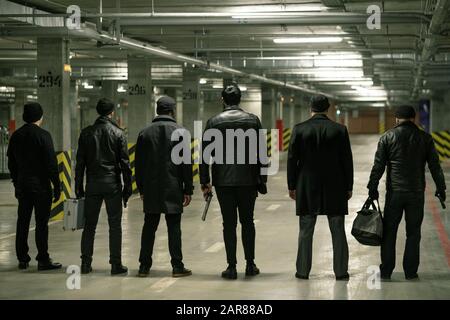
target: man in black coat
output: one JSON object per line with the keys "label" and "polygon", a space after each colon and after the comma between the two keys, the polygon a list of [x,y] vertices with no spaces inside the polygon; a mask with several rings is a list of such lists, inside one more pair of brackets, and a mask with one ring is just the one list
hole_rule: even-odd
{"label": "man in black coat", "polygon": [[397,123],[396,127],[386,132],[380,139],[368,185],[369,197],[373,199],[379,199],[378,184],[387,166],[385,209],[383,223],[383,238],[381,248],[381,279],[389,280],[395,267],[395,253],[397,231],[404,212],[406,224],[406,243],[403,261],[403,267],[406,279],[411,280],[418,279],[417,271],[419,266],[421,231],[421,226],[424,215],[425,166],[427,162],[437,189],[436,196],[445,202],[446,194],[446,187],[445,180],[436,150],[431,135],[419,129],[414,122],[416,114],[414,108],[410,106],[402,106],[397,109],[395,114]]}
{"label": "man in black coat", "polygon": [[[79,138],[76,162],[75,179],[75,190],[77,198],[85,197],[85,215],[86,219],[81,241],[82,262],[81,271],[84,274],[90,273],[94,248],[95,233],[102,204],[105,200],[109,226],[109,240],[111,275],[123,274],[127,273],[127,268],[122,265],[121,255],[122,239],[122,200],[126,204],[132,193],[131,173],[127,142],[124,132],[112,119],[115,107],[113,102],[107,99],[99,99],[96,109],[99,115],[94,124],[82,130]],[[84,176],[86,172],[86,193],[84,187]],[[122,190],[122,178],[124,185]]]}
{"label": "man in black coat", "polygon": [[[28,254],[29,248],[27,242],[30,222],[33,209],[35,210],[35,217],[36,223],[35,238],[38,251],[36,258],[38,262],[38,270],[61,269],[61,264],[52,262],[48,253],[48,225],[52,200],[52,195],[55,203],[59,200],[61,195],[61,190],[56,156],[52,139],[49,132],[41,128],[43,117],[43,109],[39,103],[28,103],[24,106],[23,119],[26,123],[12,135],[9,144],[7,153],[8,157],[8,166],[15,189],[15,195],[19,202],[16,238],[16,252],[19,263],[19,269],[27,269],[31,259]],[[51,185],[53,185],[53,193]]]}
{"label": "man in black coat", "polygon": [[[182,259],[181,219],[183,208],[189,205],[193,191],[193,176],[190,152],[190,139],[183,135],[183,141],[172,140],[173,132],[187,133],[186,129],[176,124],[175,111],[176,102],[171,98],[166,96],[160,98],[157,102],[157,116],[149,126],[141,131],[137,140],[135,160],[136,164],[136,183],[143,202],[143,210],[145,214],[145,220],[142,232],[140,258],[139,276],[144,277],[148,276],[152,263],[152,256],[155,237],[155,233],[158,227],[162,213],[164,213],[168,231],[169,252],[170,250],[173,277],[180,277],[192,275],[191,270],[185,268]],[[179,143],[185,143],[189,158],[187,162],[177,164],[172,157],[172,149]]]}
{"label": "man in black coat", "polygon": [[295,126],[293,130],[289,149],[287,167],[287,178],[290,197],[296,201],[296,212],[300,219],[300,229],[296,277],[302,279],[308,279],[311,268],[313,236],[317,215],[327,215],[332,236],[333,250],[333,268],[337,280],[348,280],[348,246],[345,231],[344,217],[348,214],[348,200],[352,197],[353,181],[353,165],[352,154],[348,132],[346,127],[330,120],[326,115],[330,105],[328,99],[324,96],[320,95],[312,98],[311,103],[312,118]]}
{"label": "man in black coat", "polygon": [[[220,132],[223,138],[222,152],[215,152],[212,156],[217,158],[212,160],[205,158],[200,165],[200,183],[204,195],[210,193],[214,184],[221,210],[223,219],[223,232],[228,265],[227,269],[221,273],[224,279],[237,279],[236,258],[236,249],[237,243],[236,230],[239,210],[239,220],[242,226],[242,239],[246,262],[246,276],[254,276],[260,273],[254,262],[255,254],[255,239],[254,208],[258,190],[265,190],[261,192],[266,193],[265,184],[268,176],[261,174],[260,150],[266,151],[265,143],[261,144],[259,140],[259,131],[262,127],[259,119],[256,115],[246,112],[240,108],[241,92],[237,85],[230,85],[223,90],[222,97],[224,108],[223,112],[209,119],[206,126],[202,144],[204,158],[206,155],[206,149],[212,141],[206,138],[207,133],[215,130]],[[228,138],[227,131],[236,133],[241,132],[253,133],[257,140],[250,143],[250,138],[240,142],[234,138]],[[234,148],[234,157],[230,158],[228,146]],[[212,168],[212,186],[209,172],[210,164]],[[223,154],[223,159],[219,159],[219,154]],[[253,147],[254,154],[250,154]],[[237,159],[242,156],[241,162]],[[251,162],[252,157],[256,160]]]}

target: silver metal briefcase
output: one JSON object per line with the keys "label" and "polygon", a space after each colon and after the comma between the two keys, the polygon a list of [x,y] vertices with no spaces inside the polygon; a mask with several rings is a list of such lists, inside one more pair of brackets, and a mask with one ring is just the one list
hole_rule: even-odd
{"label": "silver metal briefcase", "polygon": [[84,206],[85,201],[83,197],[82,199],[66,199],[64,203],[64,223],[63,230],[70,230],[74,231],[76,230],[83,229],[85,223]]}

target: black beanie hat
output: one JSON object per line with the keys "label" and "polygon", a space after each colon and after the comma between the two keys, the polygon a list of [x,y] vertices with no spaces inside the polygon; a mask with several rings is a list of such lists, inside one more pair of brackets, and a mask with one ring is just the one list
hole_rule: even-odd
{"label": "black beanie hat", "polygon": [[43,110],[40,104],[36,102],[29,102],[31,103],[27,103],[24,105],[23,114],[23,120],[27,123],[32,123],[36,122],[42,118],[43,114]]}
{"label": "black beanie hat", "polygon": [[240,88],[235,84],[231,84],[233,85],[228,85],[222,92],[222,97],[226,105],[230,106],[237,105],[240,103],[241,99],[241,92]]}
{"label": "black beanie hat", "polygon": [[106,98],[103,98],[99,100],[97,104],[96,109],[99,115],[104,116],[111,114],[114,110],[115,107],[113,102],[110,100]]}
{"label": "black beanie hat", "polygon": [[411,106],[407,105],[403,105],[403,106],[398,107],[395,112],[395,117],[399,119],[411,119],[416,117],[416,113],[415,109]]}
{"label": "black beanie hat", "polygon": [[174,99],[168,96],[164,96],[160,98],[159,98],[157,102],[157,114],[164,114],[170,112],[174,112],[176,108],[176,103]]}
{"label": "black beanie hat", "polygon": [[327,97],[323,95],[316,95],[311,98],[310,106],[312,111],[315,112],[324,112],[328,110],[330,106],[330,105],[329,101]]}

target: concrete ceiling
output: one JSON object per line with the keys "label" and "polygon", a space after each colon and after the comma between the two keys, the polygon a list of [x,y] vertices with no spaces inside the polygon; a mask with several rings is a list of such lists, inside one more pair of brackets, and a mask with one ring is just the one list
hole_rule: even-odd
{"label": "concrete ceiling", "polygon": [[[182,1],[178,0],[102,0],[28,0],[12,2],[52,13],[64,13],[68,5],[77,4],[83,12],[83,21],[99,25],[99,18],[92,16],[101,12],[105,15],[100,26],[105,32],[119,25],[123,36],[195,58],[216,63],[249,73],[264,75],[269,78],[306,86],[333,95],[344,105],[357,106],[362,97],[377,104],[381,101],[391,104],[411,101],[450,88],[450,36],[449,1],[436,0],[408,1],[360,1],[329,0],[317,1],[229,0],[225,1],[205,0]],[[136,54],[132,49],[109,45],[99,46],[98,42],[87,39],[71,38],[71,47],[76,65],[83,66],[83,62],[98,60],[100,73],[110,74],[107,64],[111,62],[124,62],[128,54]],[[35,34],[28,36],[0,32],[0,68],[5,67],[5,58],[9,66],[31,66],[35,57]],[[274,38],[306,38],[310,37],[339,37],[343,40],[337,43],[274,44]],[[380,30],[369,30],[365,24],[366,9],[373,4],[378,4],[383,12]],[[23,27],[27,24],[16,19],[2,17],[0,21],[0,29]],[[244,16],[259,13],[261,19]],[[158,57],[156,62],[174,64]],[[313,10],[306,17],[303,10]]]}

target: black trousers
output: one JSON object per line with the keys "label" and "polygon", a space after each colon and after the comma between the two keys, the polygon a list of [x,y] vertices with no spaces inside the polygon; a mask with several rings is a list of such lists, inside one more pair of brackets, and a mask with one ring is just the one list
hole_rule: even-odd
{"label": "black trousers", "polygon": [[380,271],[383,276],[390,276],[395,268],[396,258],[396,241],[398,228],[403,216],[403,212],[405,213],[406,231],[406,244],[403,259],[403,268],[406,276],[413,276],[417,273],[420,261],[420,251],[421,227],[424,215],[424,192],[401,192],[389,191],[386,195],[386,200],[383,224],[383,239],[381,247],[381,260]]}
{"label": "black trousers", "polygon": [[121,222],[122,216],[122,188],[120,184],[96,183],[88,183],[86,187],[85,208],[85,214],[86,220],[82,235],[81,246],[81,258],[83,263],[91,263],[94,250],[94,240],[100,212],[103,201],[105,201],[106,209],[108,217],[109,231],[110,264],[121,264],[122,230]]}
{"label": "black trousers", "polygon": [[18,194],[18,215],[16,237],[16,253],[17,257],[20,262],[29,262],[31,259],[29,255],[28,239],[29,227],[33,210],[34,208],[35,214],[36,227],[35,234],[35,240],[38,252],[36,260],[40,262],[45,262],[49,260],[48,247],[48,223],[50,216],[50,212],[52,200],[52,194],[50,190],[39,192],[25,192]]}
{"label": "black trousers", "polygon": [[[169,250],[171,257],[171,263],[173,268],[184,268],[182,252],[181,227],[181,214],[165,214],[165,218],[168,231],[168,238]],[[140,257],[139,260],[141,264],[150,267],[152,266],[152,257],[156,231],[160,222],[161,214],[145,213],[145,220],[142,232]]]}
{"label": "black trousers", "polygon": [[[334,272],[337,277],[343,276],[347,274],[348,270],[349,252],[347,240],[345,232],[345,215],[340,216],[327,216],[332,237],[333,253],[333,268]],[[315,226],[317,219],[317,215],[303,215],[299,217],[300,229],[298,250],[296,266],[298,275],[309,276],[312,264],[313,237]]]}
{"label": "black trousers", "polygon": [[228,264],[233,265],[237,264],[236,254],[237,240],[236,232],[238,213],[239,211],[239,218],[242,228],[242,239],[246,262],[253,262],[255,255],[255,239],[254,208],[257,195],[256,186],[246,186],[220,187],[216,186],[215,188],[221,209],[223,220],[223,233]]}

